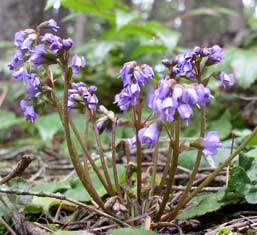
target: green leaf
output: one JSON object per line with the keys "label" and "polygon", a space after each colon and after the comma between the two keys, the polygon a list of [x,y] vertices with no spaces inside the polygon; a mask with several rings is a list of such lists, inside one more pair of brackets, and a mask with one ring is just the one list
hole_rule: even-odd
{"label": "green leaf", "polygon": [[1,125],[0,126],[0,130],[6,129],[18,124],[24,123],[25,121],[25,119],[23,118],[17,118],[13,112],[8,111],[4,110],[0,110],[0,121]]}
{"label": "green leaf", "polygon": [[194,200],[197,201],[197,197],[200,198],[199,202],[197,202],[195,206],[191,208],[187,209],[185,209],[177,218],[185,220],[199,216],[201,216],[211,212],[213,212],[219,209],[226,204],[224,203],[226,202],[221,202],[220,199],[221,195],[225,194],[224,193],[224,189],[222,189],[215,193],[210,193],[202,195],[197,196]]}
{"label": "green leaf", "polygon": [[231,116],[229,112],[230,111],[226,111],[218,120],[212,121],[210,126],[210,130],[214,131],[218,131],[220,134],[220,138],[223,139],[227,138],[230,134],[232,130],[232,126],[230,122]]}
{"label": "green leaf", "polygon": [[[197,150],[189,150],[191,151],[182,152],[179,157],[178,163],[179,165],[188,169],[193,169],[195,162],[197,154]],[[202,158],[200,167],[205,167],[207,166],[207,162],[206,162],[205,158]]]}
{"label": "green leaf", "polygon": [[88,0],[61,0],[61,4],[65,7],[82,12],[90,14],[99,16],[104,18],[108,20],[113,23],[115,22],[115,16],[113,12],[107,9],[103,8],[103,6],[95,4],[92,1]]}
{"label": "green leaf", "polygon": [[131,12],[121,11],[123,10],[118,9],[115,11],[116,15],[116,24],[117,30],[121,29],[124,25],[126,25],[130,22],[137,18],[139,18],[139,16],[138,12],[133,11]]}
{"label": "green leaf", "polygon": [[53,136],[60,130],[62,125],[61,124],[59,116],[57,113],[52,113],[45,116],[43,116],[35,122],[35,125],[39,131],[40,135],[43,140],[52,140]]}
{"label": "green leaf", "polygon": [[152,45],[143,45],[139,46],[132,51],[131,57],[135,57],[145,54],[156,52],[164,52],[166,49],[167,48],[163,45],[158,44],[154,44]]}
{"label": "green leaf", "polygon": [[106,0],[108,1],[104,0],[96,0],[98,6],[100,6],[107,9],[111,9],[115,6],[115,2],[117,1],[113,0]]}
{"label": "green leaf", "polygon": [[236,54],[233,59],[231,65],[234,71],[235,76],[237,80],[237,83],[244,88],[248,88],[256,81],[257,77],[257,68],[256,63],[257,59],[257,55],[255,51],[239,49],[236,49],[235,54],[236,52]]}
{"label": "green leaf", "polygon": [[157,235],[159,234],[152,231],[148,231],[141,229],[125,228],[118,228],[120,229],[115,229],[108,232],[107,234],[110,235]]}

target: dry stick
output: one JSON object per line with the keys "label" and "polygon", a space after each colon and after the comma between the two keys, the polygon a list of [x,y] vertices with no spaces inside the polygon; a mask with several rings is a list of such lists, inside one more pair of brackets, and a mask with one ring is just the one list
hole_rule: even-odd
{"label": "dry stick", "polygon": [[10,233],[12,235],[17,235],[17,234],[9,225],[2,217],[1,215],[0,217],[0,225],[2,223]]}
{"label": "dry stick", "polygon": [[83,203],[58,193],[51,193],[35,192],[29,191],[31,192],[21,190],[5,189],[1,189],[0,187],[0,193],[7,194],[26,195],[41,197],[44,197],[55,198],[55,199],[67,201],[73,203],[73,204],[90,211],[97,214],[105,217],[115,222],[120,225],[125,226],[129,226],[128,224],[98,209],[94,207]]}
{"label": "dry stick", "polygon": [[17,164],[13,170],[6,176],[4,178],[0,179],[0,185],[3,184],[7,183],[8,182],[12,179],[16,177],[21,175],[29,165],[32,161],[32,157],[29,155],[23,155],[21,159]]}
{"label": "dry stick", "polygon": [[[83,142],[83,141],[72,119],[69,119],[70,125],[76,137],[80,144],[85,155],[85,165],[88,159],[92,167],[102,184],[105,188],[109,195],[110,193],[110,192],[109,188],[106,183],[105,180],[99,170],[95,163],[95,162],[92,158]],[[55,88],[53,88],[52,93],[54,97],[53,96],[56,106],[56,107],[60,116],[61,121],[64,127],[64,125],[62,111],[62,105],[59,100],[55,90]],[[87,173],[87,169],[85,169],[86,174]]]}
{"label": "dry stick", "polygon": [[179,153],[179,149],[180,131],[180,119],[177,114],[174,121],[175,133],[175,139],[174,143],[173,156],[171,166],[171,168],[169,172],[169,176],[167,186],[166,191],[163,197],[163,199],[156,217],[156,222],[157,220],[158,222],[162,215],[166,205],[169,199],[170,193],[172,192],[172,188],[174,181],[174,177],[176,172],[178,160]]}
{"label": "dry stick", "polygon": [[64,64],[64,87],[63,108],[63,121],[64,125],[65,137],[67,144],[71,160],[78,175],[80,179],[84,186],[87,190],[90,195],[96,202],[100,207],[104,209],[104,204],[102,200],[94,188],[90,180],[90,178],[88,178],[89,174],[85,174],[85,171],[83,166],[80,161],[78,154],[74,147],[71,137],[70,132],[69,120],[68,105],[68,96],[69,82],[71,78],[72,74],[71,69],[69,69],[67,65]]}
{"label": "dry stick", "polygon": [[219,165],[213,173],[204,181],[190,194],[185,202],[186,203],[187,203],[197,194],[206,186],[218,175],[220,171],[230,164],[231,161],[245,148],[255,135],[257,135],[257,127],[255,127],[255,129],[253,131],[243,142],[221,165]]}
{"label": "dry stick", "polygon": [[[181,208],[182,209],[184,207],[186,200],[186,199],[188,195],[191,191],[192,186],[197,174],[199,169],[202,156],[202,149],[199,149],[197,153],[196,162],[195,162],[193,170],[181,199],[180,198],[179,202],[175,208],[169,213],[161,218],[161,222],[173,220],[177,215]],[[203,106],[200,110],[200,137],[204,137],[205,133],[205,121],[206,123],[205,116],[205,109]]]}
{"label": "dry stick", "polygon": [[114,179],[115,184],[118,196],[120,200],[121,202],[122,200],[122,195],[119,183],[118,175],[117,171],[116,162],[116,148],[115,144],[116,136],[116,124],[117,118],[115,118],[112,123],[112,142],[111,146],[112,150],[112,163]]}
{"label": "dry stick", "polygon": [[91,117],[93,123],[93,127],[96,139],[98,150],[100,157],[101,164],[104,172],[104,176],[105,176],[108,187],[109,187],[110,195],[111,196],[115,195],[109,174],[106,164],[105,160],[105,156],[102,144],[100,134],[99,136],[99,132],[97,128],[95,117],[94,118],[92,114]]}

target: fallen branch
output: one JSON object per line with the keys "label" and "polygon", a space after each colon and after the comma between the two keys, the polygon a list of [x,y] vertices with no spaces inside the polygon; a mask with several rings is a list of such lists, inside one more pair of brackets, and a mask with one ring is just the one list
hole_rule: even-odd
{"label": "fallen branch", "polygon": [[17,164],[13,170],[6,176],[1,179],[0,180],[0,185],[8,182],[12,179],[21,175],[29,165],[32,162],[33,158],[29,155],[23,155],[21,159]]}
{"label": "fallen branch", "polygon": [[35,192],[31,192],[19,190],[9,189],[0,189],[0,193],[7,194],[26,195],[41,197],[46,197],[53,198],[61,200],[67,201],[92,212],[98,214],[107,218],[115,222],[120,225],[124,226],[129,227],[130,225],[108,214],[91,206],[87,205],[83,203],[58,193],[51,193]]}

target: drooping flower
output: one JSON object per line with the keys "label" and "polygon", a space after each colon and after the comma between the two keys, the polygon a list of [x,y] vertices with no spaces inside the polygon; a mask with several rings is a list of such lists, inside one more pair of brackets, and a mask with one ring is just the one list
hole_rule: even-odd
{"label": "drooping flower", "polygon": [[72,70],[74,74],[78,74],[80,71],[80,69],[85,67],[86,63],[86,62],[83,56],[80,57],[76,55],[72,57]]}
{"label": "drooping flower", "polygon": [[22,31],[18,31],[20,32],[16,32],[14,38],[14,45],[19,48],[21,48],[21,47],[23,43],[27,37],[27,36],[26,32]]}
{"label": "drooping flower", "polygon": [[170,122],[174,120],[174,116],[176,108],[174,104],[173,99],[170,97],[165,98],[162,102],[162,105],[160,111],[160,116],[166,120],[166,121]]}
{"label": "drooping flower", "polygon": [[161,129],[158,125],[158,123],[154,123],[149,126],[149,127],[141,129],[138,134],[138,137],[141,143],[144,144],[150,144],[152,147],[155,146],[159,138]]}
{"label": "drooping flower", "polygon": [[199,84],[196,89],[198,98],[198,104],[202,106],[205,106],[207,102],[208,103],[212,98],[213,100],[213,96],[212,96],[210,91],[209,88],[208,88],[201,84]]}
{"label": "drooping flower", "polygon": [[34,123],[35,121],[39,116],[35,111],[33,106],[29,104],[29,101],[24,99],[20,101],[20,106],[23,112],[24,117],[31,122]]}
{"label": "drooping flower", "polygon": [[54,31],[55,32],[57,32],[60,27],[58,26],[56,21],[54,19],[50,19],[49,21],[48,19],[48,27]]}
{"label": "drooping flower", "polygon": [[194,87],[192,86],[186,86],[183,91],[182,98],[182,102],[186,103],[187,104],[194,105],[198,102],[198,98],[197,93]]}
{"label": "drooping flower", "polygon": [[40,80],[35,74],[31,74],[25,81],[25,82],[27,86],[27,91],[29,98],[33,98],[40,90]]}
{"label": "drooping flower", "polygon": [[48,33],[44,35],[41,40],[42,42],[49,43],[49,47],[52,52],[56,53],[63,48],[63,46],[62,39],[59,37],[50,33]]}
{"label": "drooping flower", "polygon": [[220,141],[219,137],[219,133],[215,131],[212,131],[208,133],[205,138],[204,137],[202,141],[203,153],[206,155],[210,155],[212,156],[216,154],[218,149],[218,148],[222,147],[222,143]]}
{"label": "drooping flower", "polygon": [[183,104],[179,105],[177,109],[180,116],[186,123],[187,125],[188,123],[188,122],[193,116],[193,111],[190,105],[188,104]]}
{"label": "drooping flower", "polygon": [[135,83],[122,89],[122,90],[119,94],[115,95],[115,102],[113,103],[117,103],[119,107],[122,111],[127,111],[130,105],[134,106],[137,104],[140,93],[140,86],[136,83]]}
{"label": "drooping flower", "polygon": [[13,74],[13,79],[16,81],[24,81],[24,82],[28,79],[30,75],[29,75],[25,66],[23,67],[21,67],[17,72],[16,70]]}
{"label": "drooping flower", "polygon": [[9,63],[8,64],[9,69],[12,70],[16,70],[20,64],[21,65],[24,62],[23,57],[23,53],[19,50],[17,50],[13,57],[11,59]]}
{"label": "drooping flower", "polygon": [[207,48],[203,48],[203,54],[204,56],[208,56],[209,59],[213,62],[219,63],[220,62],[224,59],[224,52],[223,50],[220,46],[216,45],[212,46],[214,47]]}
{"label": "drooping flower", "polygon": [[47,51],[45,47],[45,45],[41,44],[40,44],[38,45],[34,48],[34,51],[31,56],[29,60],[29,62],[31,62],[34,67],[37,67],[47,62],[47,58],[43,55],[47,53]]}
{"label": "drooping flower", "polygon": [[235,80],[233,74],[228,74],[224,72],[221,72],[219,76],[220,79],[224,88],[228,86],[233,86],[235,82]]}
{"label": "drooping flower", "polygon": [[71,38],[66,38],[68,39],[63,39],[62,42],[64,49],[68,49],[67,50],[71,48],[73,46],[73,42]]}

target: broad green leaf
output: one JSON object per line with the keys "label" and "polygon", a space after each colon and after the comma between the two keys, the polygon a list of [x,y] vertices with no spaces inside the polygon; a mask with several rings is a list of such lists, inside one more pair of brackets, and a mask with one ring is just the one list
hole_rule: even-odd
{"label": "broad green leaf", "polygon": [[116,24],[117,30],[121,29],[124,25],[126,25],[133,20],[139,17],[139,16],[138,12],[133,11],[131,12],[121,11],[123,10],[118,9],[115,11],[116,15]]}
{"label": "broad green leaf", "polygon": [[118,228],[120,229],[115,229],[108,232],[107,234],[110,235],[158,235],[158,233],[152,231],[148,231],[141,229],[125,228]]}
{"label": "broad green leaf", "polygon": [[42,184],[37,185],[33,187],[32,186],[32,191],[41,192],[49,192],[53,193],[60,192],[67,190],[71,188],[70,182],[68,181],[53,181],[48,183]]}
{"label": "broad green leaf", "polygon": [[251,187],[249,191],[249,192],[246,193],[245,198],[248,203],[252,204],[256,204],[257,202],[257,186],[255,187]]}
{"label": "broad green leaf", "polygon": [[61,123],[59,116],[57,113],[51,113],[38,119],[36,123],[35,121],[35,125],[39,131],[40,135],[43,140],[52,140],[53,136],[60,130],[62,126]]}
{"label": "broad green leaf", "polygon": [[[193,165],[194,166],[197,154],[197,150],[189,150],[191,151],[187,151],[180,154],[178,162],[179,165],[189,169],[193,169]],[[206,162],[205,158],[202,158],[201,163],[201,167],[205,167],[207,166],[207,162]]]}
{"label": "broad green leaf", "polygon": [[246,50],[240,49],[236,49],[236,54],[232,61],[231,65],[234,71],[235,76],[237,80],[237,83],[244,88],[248,88],[256,81],[257,77],[257,68],[256,63],[257,59],[257,55],[256,51]]}
{"label": "broad green leaf", "polygon": [[171,51],[177,46],[178,41],[180,37],[180,34],[176,31],[171,30],[158,23],[154,22],[147,22],[144,27],[149,30],[153,31],[161,42]]}
{"label": "broad green leaf", "polygon": [[210,126],[210,130],[214,131],[218,131],[220,134],[220,138],[223,139],[227,138],[230,134],[232,130],[232,126],[230,122],[231,116],[229,112],[227,110],[218,120],[212,121]]}
{"label": "broad green leaf", "polygon": [[90,14],[99,16],[104,18],[108,20],[113,23],[115,22],[115,16],[113,12],[109,10],[104,8],[100,5],[94,4],[92,1],[88,0],[61,0],[61,4],[65,7],[82,12]]}
{"label": "broad green leaf", "polygon": [[166,47],[162,45],[158,44],[154,44],[152,45],[143,45],[139,46],[132,51],[131,57],[135,57],[145,54],[156,52],[162,52],[166,50]]}
{"label": "broad green leaf", "polygon": [[253,149],[247,152],[246,155],[249,157],[253,157],[257,158],[257,148]]}
{"label": "broad green leaf", "polygon": [[210,193],[202,195],[197,196],[198,197],[200,196],[200,200],[194,207],[187,209],[186,209],[180,214],[179,214],[178,218],[181,219],[185,220],[199,216],[201,216],[211,212],[215,211],[219,209],[223,206],[225,205],[225,203],[220,201],[220,196],[224,194],[224,189],[222,189],[215,193]]}
{"label": "broad green leaf", "polygon": [[115,5],[116,0],[95,0],[98,6],[100,6],[107,9],[112,9]]}
{"label": "broad green leaf", "polygon": [[19,118],[15,116],[15,113],[8,111],[4,110],[0,110],[0,130],[9,128],[15,125],[20,124],[25,122],[25,119],[23,118]]}

